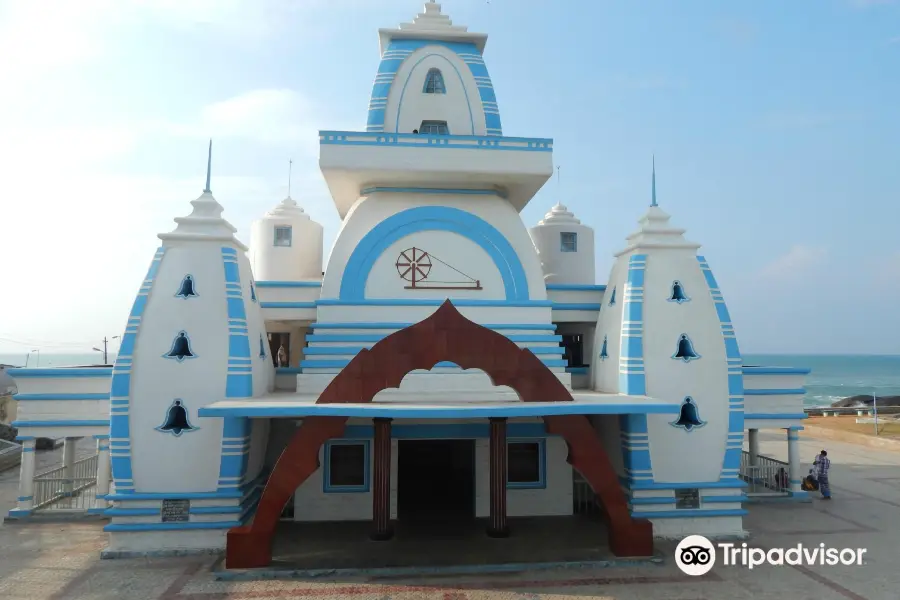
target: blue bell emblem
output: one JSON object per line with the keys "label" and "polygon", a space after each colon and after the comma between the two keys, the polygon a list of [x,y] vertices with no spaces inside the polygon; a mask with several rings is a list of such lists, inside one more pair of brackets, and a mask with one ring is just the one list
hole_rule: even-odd
{"label": "blue bell emblem", "polygon": [[188,420],[187,412],[180,398],[176,399],[169,408],[164,423],[155,429],[158,431],[171,433],[178,438],[184,432],[199,429],[191,425]]}
{"label": "blue bell emblem", "polygon": [[672,288],[670,298],[669,296],[668,301],[673,302],[680,304],[691,301],[685,292],[683,286],[680,281],[676,280],[672,284]]}
{"label": "blue bell emblem", "polygon": [[608,303],[609,307],[615,305],[616,299],[616,289],[617,288],[613,287],[610,298]]}
{"label": "blue bell emblem", "polygon": [[700,420],[698,408],[692,397],[686,396],[681,405],[678,419],[670,424],[676,427],[682,428],[689,433],[694,429],[704,426],[707,422]]}
{"label": "blue bell emblem", "polygon": [[692,342],[686,334],[681,334],[678,341],[676,353],[671,357],[674,359],[678,359],[682,360],[686,363],[701,358],[699,354],[694,349]]}
{"label": "blue bell emblem", "polygon": [[189,358],[195,358],[196,356],[192,351],[190,345],[190,341],[185,331],[180,331],[174,340],[170,351],[164,355],[164,358],[172,358],[180,363]]}
{"label": "blue bell emblem", "polygon": [[602,345],[599,356],[600,360],[605,360],[609,358],[607,348],[608,339],[607,341],[607,335],[604,335]]}
{"label": "blue bell emblem", "polygon": [[265,344],[264,339],[262,334],[260,334],[259,343],[259,357],[264,359],[266,356]]}
{"label": "blue bell emblem", "polygon": [[251,301],[255,303],[257,302],[257,299],[255,291],[255,286],[253,281],[251,279],[250,284],[250,291]]}
{"label": "blue bell emblem", "polygon": [[192,275],[188,274],[183,279],[178,291],[174,296],[186,299],[199,296],[198,295],[195,289],[194,281]]}

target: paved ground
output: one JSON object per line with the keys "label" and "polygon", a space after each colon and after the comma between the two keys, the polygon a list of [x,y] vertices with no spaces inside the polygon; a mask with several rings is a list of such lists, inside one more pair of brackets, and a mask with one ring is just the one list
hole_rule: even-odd
{"label": "paved ground", "polygon": [[[99,523],[0,525],[0,598],[38,600],[70,598],[151,600],[161,598],[191,600],[306,598],[341,598],[365,600],[554,600],[596,598],[604,600],[769,600],[897,600],[900,596],[897,548],[900,543],[900,452],[883,451],[836,442],[826,443],[832,462],[833,501],[794,505],[753,505],[745,524],[752,534],[751,547],[815,546],[868,548],[864,566],[761,567],[753,570],[718,566],[706,576],[691,578],[680,573],[671,558],[663,564],[631,568],[576,569],[507,574],[380,579],[359,578],[233,582],[215,581],[210,570],[216,558],[98,560],[105,541]],[[786,436],[761,436],[761,452],[782,458],[786,455]],[[811,462],[823,442],[802,440],[802,460]]]}

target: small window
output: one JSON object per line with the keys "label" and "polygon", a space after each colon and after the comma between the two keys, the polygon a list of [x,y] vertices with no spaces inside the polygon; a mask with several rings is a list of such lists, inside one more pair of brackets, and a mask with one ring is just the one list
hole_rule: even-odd
{"label": "small window", "polygon": [[442,75],[439,69],[435,68],[431,68],[427,73],[424,86],[423,92],[429,94],[445,94],[445,87]]}
{"label": "small window", "polygon": [[283,246],[288,247],[292,245],[292,227],[288,226],[276,226],[274,230],[274,246]]}
{"label": "small window", "polygon": [[449,129],[446,121],[423,121],[419,129],[420,134],[443,135],[449,135]]}
{"label": "small window", "polygon": [[685,489],[676,489],[675,494],[676,504],[675,502],[676,509],[698,509],[700,506],[700,502],[699,489],[695,488],[687,488]]}
{"label": "small window", "polygon": [[563,358],[567,361],[567,367],[581,367],[586,366],[583,362],[583,336],[580,334],[563,334],[561,344],[564,350]]}
{"label": "small window", "polygon": [[573,232],[561,232],[561,252],[577,252],[577,234]]}
{"label": "small window", "polygon": [[340,440],[338,441],[329,441],[325,447],[324,491],[333,493],[348,492],[369,492],[369,441]]}
{"label": "small window", "polygon": [[507,443],[507,488],[516,489],[542,488],[546,487],[545,480],[544,440],[514,440]]}

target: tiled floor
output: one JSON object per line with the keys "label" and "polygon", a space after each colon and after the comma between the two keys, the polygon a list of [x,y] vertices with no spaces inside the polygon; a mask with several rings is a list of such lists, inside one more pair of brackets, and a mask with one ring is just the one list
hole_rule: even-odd
{"label": "tiled floor", "polygon": [[[797,545],[868,548],[864,566],[769,566],[752,569],[718,566],[705,576],[693,578],[681,574],[672,558],[662,564],[624,567],[535,570],[511,574],[439,575],[412,577],[323,577],[307,580],[217,581],[211,572],[217,557],[99,560],[99,553],[106,542],[99,523],[4,525],[0,528],[0,595],[2,599],[40,600],[70,598],[152,600],[162,598],[188,600],[307,598],[351,598],[363,600],[518,600],[596,598],[604,600],[764,600],[771,599],[812,600],[896,600],[900,598],[897,553],[900,537],[900,454],[833,442],[827,444],[832,463],[833,501],[793,505],[752,505],[745,525],[752,535],[748,545],[771,548]],[[779,457],[786,455],[784,436],[762,436],[761,451]],[[801,440],[802,460],[811,461],[823,442]],[[661,551],[671,552],[673,544],[660,544]]]}

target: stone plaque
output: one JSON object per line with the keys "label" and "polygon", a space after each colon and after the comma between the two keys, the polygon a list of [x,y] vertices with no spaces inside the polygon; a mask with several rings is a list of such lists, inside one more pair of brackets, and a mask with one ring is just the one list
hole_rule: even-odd
{"label": "stone plaque", "polygon": [[695,488],[690,488],[686,489],[675,489],[676,509],[696,509],[700,507],[700,500],[699,489]]}
{"label": "stone plaque", "polygon": [[178,522],[189,522],[190,500],[186,499],[163,499],[162,502],[161,514],[163,523]]}

